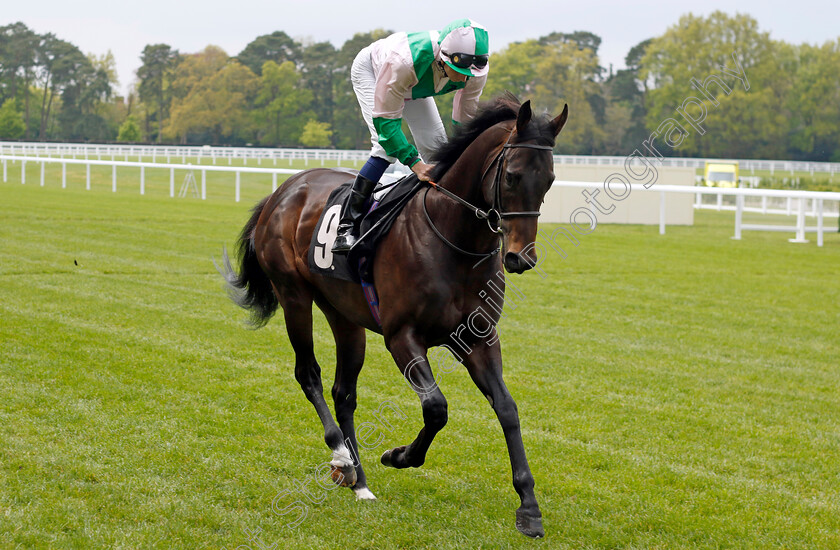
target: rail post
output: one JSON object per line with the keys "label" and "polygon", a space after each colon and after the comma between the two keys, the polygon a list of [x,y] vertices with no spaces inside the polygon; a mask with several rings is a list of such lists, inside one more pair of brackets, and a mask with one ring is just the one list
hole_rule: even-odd
{"label": "rail post", "polygon": [[665,219],[666,215],[666,200],[665,193],[663,190],[660,194],[659,232],[661,236],[665,234],[665,227],[666,223]]}
{"label": "rail post", "polygon": [[798,243],[807,243],[808,241],[805,237],[805,204],[806,200],[805,197],[799,197],[799,206],[797,214],[797,224],[796,228],[797,232],[795,238],[789,240],[789,242]]}
{"label": "rail post", "polygon": [[237,170],[235,174],[236,174],[235,183],[235,202],[240,202],[240,171]]}
{"label": "rail post", "polygon": [[735,229],[735,235],[731,238],[735,240],[740,240],[742,237],[742,221],[743,209],[744,203],[742,194],[735,197],[736,199]]}
{"label": "rail post", "polygon": [[824,229],[823,210],[823,199],[817,199],[815,200],[817,212],[817,241],[818,247],[823,247],[823,233]]}

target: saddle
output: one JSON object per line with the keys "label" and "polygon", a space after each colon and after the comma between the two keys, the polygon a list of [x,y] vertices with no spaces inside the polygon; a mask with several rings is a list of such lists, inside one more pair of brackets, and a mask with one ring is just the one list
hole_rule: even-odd
{"label": "saddle", "polygon": [[404,207],[411,198],[423,185],[413,173],[398,180],[381,181],[374,190],[366,206],[367,211],[360,223],[359,240],[347,255],[332,254],[331,249],[336,237],[342,208],[354,182],[349,181],[336,188],[330,195],[313,233],[308,256],[308,263],[311,271],[327,277],[355,282],[364,286],[373,284],[372,266],[378,244],[386,235]]}

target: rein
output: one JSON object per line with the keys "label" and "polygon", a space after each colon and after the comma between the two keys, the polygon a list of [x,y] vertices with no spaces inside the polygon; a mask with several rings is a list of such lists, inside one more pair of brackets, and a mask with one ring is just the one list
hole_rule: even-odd
{"label": "rein", "polygon": [[[493,165],[498,164],[493,184],[493,203],[490,209],[485,211],[432,181],[427,182],[431,187],[459,203],[474,213],[477,218],[487,220],[490,231],[500,236],[502,235],[501,223],[502,219],[517,217],[540,217],[540,211],[523,211],[503,212],[501,202],[501,176],[505,153],[508,149],[525,148],[552,151],[553,147],[546,145],[540,145],[523,143],[519,144],[509,143],[515,130],[511,130],[506,142],[482,175],[482,182]],[[437,236],[451,248],[465,255],[485,259],[499,252],[498,245],[490,253],[476,253],[463,250],[452,243],[441,234],[432,221],[427,209],[426,200],[429,188],[427,188],[423,198],[423,206],[427,221]]]}

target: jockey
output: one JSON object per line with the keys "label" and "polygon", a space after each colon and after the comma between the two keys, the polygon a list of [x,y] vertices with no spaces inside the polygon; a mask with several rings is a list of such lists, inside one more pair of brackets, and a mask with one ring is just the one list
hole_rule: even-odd
{"label": "jockey", "polygon": [[[432,96],[454,92],[452,120],[455,125],[469,121],[474,115],[488,74],[489,44],[487,29],[470,19],[460,19],[450,23],[441,31],[428,31],[413,33],[399,32],[377,41],[361,50],[352,64],[351,79],[365,121],[371,133],[372,148],[370,157],[355,179],[352,190],[343,208],[337,236],[331,252],[341,254],[347,253],[357,240],[358,224],[363,214],[363,206],[387,167],[397,160],[409,167],[423,181],[428,181],[433,167],[425,162],[436,147],[446,140],[446,133]],[[407,123],[418,148],[409,143],[402,130],[403,117]]]}

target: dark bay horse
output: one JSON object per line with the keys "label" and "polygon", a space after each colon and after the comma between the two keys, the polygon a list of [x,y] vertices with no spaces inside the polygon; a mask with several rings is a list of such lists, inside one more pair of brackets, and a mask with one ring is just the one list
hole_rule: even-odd
{"label": "dark bay horse", "polygon": [[[333,479],[340,485],[352,487],[358,498],[373,499],[360,460],[354,425],[357,380],[365,356],[365,329],[381,334],[396,363],[421,400],[424,425],[413,442],[384,452],[380,462],[396,468],[421,467],[434,437],[447,423],[447,402],[436,383],[426,352],[433,346],[446,346],[463,364],[496,413],[504,433],[512,466],[513,484],[522,502],[516,513],[516,527],[531,538],[545,535],[521,435],[517,407],[503,381],[501,348],[495,329],[500,313],[483,299],[491,287],[504,293],[503,265],[508,272],[521,273],[537,264],[535,242],[539,208],[554,179],[552,147],[568,116],[567,105],[558,117],[534,116],[530,105],[507,95],[487,104],[435,154],[434,186],[420,191],[409,202],[377,250],[372,270],[380,300],[381,327],[376,323],[359,285],[310,273],[307,258],[313,232],[331,190],[350,179],[346,170],[312,169],[293,176],[256,206],[239,239],[239,269],[237,275],[225,253],[225,275],[233,301],[251,312],[253,325],[262,327],[281,305],[288,334],[296,356],[295,376],[323,423],[326,443],[333,452]],[[331,327],[336,343],[337,365],[332,393],[337,424],[324,399],[320,371],[313,349],[312,302],[322,310]]]}

